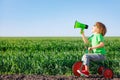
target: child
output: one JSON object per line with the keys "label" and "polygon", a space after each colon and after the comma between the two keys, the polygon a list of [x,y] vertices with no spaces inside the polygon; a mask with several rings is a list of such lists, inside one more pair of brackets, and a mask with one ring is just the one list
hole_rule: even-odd
{"label": "child", "polygon": [[82,32],[82,38],[84,42],[85,43],[89,43],[90,42],[92,46],[90,47],[88,47],[88,51],[91,51],[92,49],[93,53],[84,54],[82,58],[83,64],[85,66],[85,70],[79,71],[81,70],[77,70],[78,73],[86,76],[87,78],[89,75],[89,63],[92,59],[92,61],[96,61],[105,60],[105,52],[106,54],[104,47],[104,37],[103,37],[106,33],[107,29],[106,31],[106,28],[104,24],[100,22],[96,22],[96,24],[92,27],[92,31],[93,35],[87,39],[84,34],[84,32]]}

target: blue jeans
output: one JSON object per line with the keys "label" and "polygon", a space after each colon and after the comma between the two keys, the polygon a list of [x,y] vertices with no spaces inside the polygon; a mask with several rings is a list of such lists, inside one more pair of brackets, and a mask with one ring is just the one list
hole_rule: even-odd
{"label": "blue jeans", "polygon": [[85,65],[89,66],[89,64],[91,60],[94,61],[98,61],[105,60],[105,56],[101,54],[95,53],[87,53],[89,54],[84,54],[82,57],[83,65]]}

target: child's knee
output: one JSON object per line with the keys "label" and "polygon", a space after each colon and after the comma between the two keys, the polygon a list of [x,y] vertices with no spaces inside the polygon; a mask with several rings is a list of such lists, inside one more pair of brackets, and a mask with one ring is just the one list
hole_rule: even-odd
{"label": "child's knee", "polygon": [[90,57],[86,54],[84,54],[83,57],[84,59],[88,59],[86,58]]}
{"label": "child's knee", "polygon": [[88,59],[88,55],[86,54],[84,54],[82,58],[82,61],[84,61]]}

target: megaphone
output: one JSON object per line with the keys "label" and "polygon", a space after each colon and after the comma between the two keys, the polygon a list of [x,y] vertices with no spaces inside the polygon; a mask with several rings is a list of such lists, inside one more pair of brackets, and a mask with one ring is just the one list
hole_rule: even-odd
{"label": "megaphone", "polygon": [[74,29],[75,28],[81,28],[82,31],[84,31],[84,29],[88,29],[88,25],[81,23],[77,21],[75,21]]}

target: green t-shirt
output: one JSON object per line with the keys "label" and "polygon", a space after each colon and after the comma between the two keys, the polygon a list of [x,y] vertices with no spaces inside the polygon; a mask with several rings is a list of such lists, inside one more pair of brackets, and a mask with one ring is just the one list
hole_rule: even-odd
{"label": "green t-shirt", "polygon": [[[104,42],[104,38],[103,38],[102,34],[94,34],[87,39],[91,42],[92,46],[96,46],[97,45],[101,42]],[[105,54],[106,52],[104,48],[105,47],[103,47],[99,48],[93,49],[93,52],[96,53],[101,54]]]}

